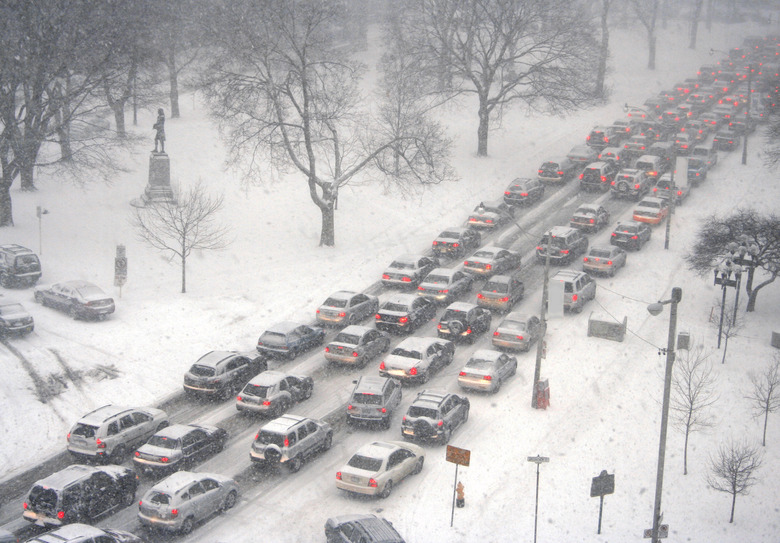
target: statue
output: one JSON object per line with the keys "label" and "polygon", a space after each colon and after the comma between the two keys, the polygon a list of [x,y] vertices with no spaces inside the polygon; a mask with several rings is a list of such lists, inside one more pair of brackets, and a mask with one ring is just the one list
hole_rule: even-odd
{"label": "statue", "polygon": [[153,127],[156,131],[155,140],[155,147],[154,152],[157,153],[158,151],[158,142],[160,143],[161,149],[160,153],[165,153],[164,149],[165,137],[164,125],[165,121],[165,117],[163,109],[159,107],[157,120]]}

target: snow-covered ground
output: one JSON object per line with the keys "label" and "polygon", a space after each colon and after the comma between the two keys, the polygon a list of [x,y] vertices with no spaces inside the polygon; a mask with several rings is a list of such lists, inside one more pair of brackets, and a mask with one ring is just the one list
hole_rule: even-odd
{"label": "snow-covered ground", "polygon": [[[1,300],[19,300],[35,315],[36,331],[31,338],[12,341],[42,378],[68,385],[47,403],[37,401],[29,373],[5,350],[0,354],[4,375],[0,382],[0,464],[5,479],[64,449],[67,430],[80,415],[102,404],[153,405],[179,389],[185,369],[206,350],[250,350],[264,327],[280,320],[312,321],[315,308],[335,289],[363,289],[377,280],[385,266],[399,253],[424,251],[440,229],[460,223],[479,200],[498,197],[512,177],[533,174],[540,163],[582,142],[591,127],[623,116],[623,103],[641,104],[646,97],[694,74],[699,65],[714,61],[706,51],[737,46],[747,34],[777,32],[776,28],[735,25],[700,28],[698,50],[687,50],[687,24],[671,21],[658,40],[657,71],[647,71],[644,33],[612,30],[611,103],[561,119],[512,110],[490,137],[490,158],[476,158],[476,109],[469,104],[446,113],[445,122],[455,142],[453,161],[461,180],[412,193],[372,185],[348,187],[340,192],[335,248],[318,248],[320,217],[301,178],[292,178],[261,187],[241,185],[235,172],[222,170],[225,154],[215,130],[194,96],[182,99],[182,119],[169,119],[166,127],[173,180],[184,188],[198,181],[225,197],[223,220],[236,240],[225,251],[197,253],[188,263],[188,294],[180,294],[178,263],[140,244],[130,224],[130,201],[143,193],[153,136],[151,111],[141,117],[138,133],[148,136],[148,145],[127,158],[133,172],[118,175],[112,184],[66,185],[53,176],[39,175],[35,194],[13,190],[15,228],[0,229],[0,243],[21,243],[39,252],[45,269],[41,283],[80,278],[102,285],[117,301],[117,312],[105,322],[82,322],[34,304],[31,290],[3,290]],[[267,534],[269,542],[320,540],[326,517],[355,511],[382,512],[411,542],[530,541],[534,523],[535,467],[525,457],[540,454],[551,459],[540,468],[539,541],[623,541],[640,539],[652,516],[664,359],[657,350],[667,342],[668,310],[655,319],[645,310],[648,303],[667,298],[673,286],[683,287],[678,326],[710,352],[721,396],[713,410],[717,423],[710,432],[691,435],[688,476],[682,476],[682,433],[669,429],[663,510],[671,541],[778,541],[780,498],[780,420],[770,415],[764,461],[751,494],[738,497],[735,522],[728,524],[730,497],[707,488],[707,459],[725,438],[761,439],[761,423],[751,418],[747,395],[750,373],[764,367],[779,352],[768,344],[772,331],[780,331],[780,293],[774,284],[761,291],[756,312],[745,314],[746,328],[730,342],[726,365],[721,365],[709,314],[719,303],[720,288],[687,270],[682,258],[705,216],[747,205],[771,213],[778,208],[777,173],[762,169],[760,136],[752,136],[747,167],[740,164],[739,151],[722,157],[718,167],[673,218],[671,250],[664,250],[661,229],[613,280],[600,279],[597,303],[582,314],[551,320],[542,375],[552,383],[552,406],[544,412],[529,408],[534,355],[521,356],[518,376],[493,398],[477,397],[469,423],[455,434],[451,444],[472,450],[471,467],[460,469],[468,506],[455,512],[454,528],[449,527],[454,465],[444,462],[444,449],[430,448],[424,473],[400,486],[391,498],[377,503],[340,497],[333,484],[333,473],[352,451],[333,447],[341,456],[315,461],[300,474],[299,492],[256,498],[274,512],[265,516],[245,504],[194,532],[191,540],[255,541],[257,532]],[[629,333],[622,344],[585,337],[589,309],[628,318]],[[601,536],[596,535],[598,500],[589,497],[590,479],[605,470],[616,475],[616,493],[606,498]],[[112,286],[116,244],[126,244],[130,275],[121,292]],[[520,307],[537,312],[542,293],[532,292]],[[439,384],[454,390],[457,361]],[[49,211],[39,223],[34,210],[40,205]],[[66,367],[80,379],[65,380]],[[608,231],[594,237],[606,242]]]}

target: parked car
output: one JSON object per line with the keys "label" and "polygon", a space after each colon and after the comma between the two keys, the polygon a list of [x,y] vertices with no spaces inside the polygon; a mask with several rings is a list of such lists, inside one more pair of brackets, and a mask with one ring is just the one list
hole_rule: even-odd
{"label": "parked car", "polygon": [[328,297],[316,311],[316,320],[323,325],[334,325],[339,326],[355,324],[367,318],[376,314],[379,304],[377,296],[353,291],[337,291]]}
{"label": "parked car", "polygon": [[719,130],[713,138],[712,142],[713,146],[716,150],[729,152],[739,147],[742,136],[728,130]]}
{"label": "parked car", "polygon": [[13,335],[25,335],[31,333],[34,329],[34,319],[20,303],[5,303],[0,305],[0,336]]}
{"label": "parked car", "polygon": [[191,469],[194,463],[222,451],[228,438],[228,431],[215,426],[190,423],[171,425],[157,432],[143,445],[134,453],[133,462],[138,472],[156,474],[184,469]]}
{"label": "parked car", "polygon": [[587,203],[579,206],[574,213],[570,222],[570,226],[587,232],[596,232],[609,223],[610,219],[610,213],[603,205]]}
{"label": "parked car", "polygon": [[466,422],[469,418],[470,404],[469,399],[462,395],[435,390],[422,390],[411,404],[402,420],[401,433],[405,440],[435,441],[444,444],[449,442],[452,432]]}
{"label": "parked car", "polygon": [[515,357],[499,351],[487,349],[480,349],[473,353],[459,374],[458,383],[461,388],[466,389],[484,391],[495,393],[499,391],[503,382],[515,374],[517,369],[517,361]]}
{"label": "parked car", "polygon": [[323,344],[325,333],[322,328],[288,321],[284,321],[269,327],[258,339],[257,349],[261,354],[274,358],[280,358],[295,359],[300,353]]}
{"label": "parked car", "polygon": [[67,451],[78,460],[99,460],[119,464],[125,461],[131,452],[147,441],[153,434],[169,425],[169,419],[164,411],[154,408],[130,408],[111,405],[106,405],[90,412],[78,420],[67,434]]}
{"label": "parked car", "polygon": [[[144,540],[131,533],[122,531],[105,528],[99,528],[85,524],[75,523],[64,526],[52,531],[41,534],[26,540],[26,543],[144,543]],[[5,543],[17,543],[21,540],[15,537],[5,539],[0,536],[0,542]]]}
{"label": "parked car", "polygon": [[568,151],[567,157],[575,163],[580,164],[581,167],[596,161],[598,154],[598,150],[587,145],[577,145]]}
{"label": "parked car", "polygon": [[668,215],[669,211],[669,201],[663,198],[647,197],[641,200],[634,209],[633,214],[633,220],[639,222],[644,222],[650,224],[658,224],[664,220]]}
{"label": "parked car", "polygon": [[291,472],[297,472],[306,460],[321,452],[329,450],[332,444],[333,430],[327,422],[289,414],[286,414],[263,425],[256,435],[250,450],[250,459],[253,463],[261,465],[286,465]]}
{"label": "parked car", "polygon": [[650,180],[645,172],[637,169],[625,169],[620,171],[616,177],[612,182],[611,189],[613,197],[626,197],[639,199],[650,190],[651,185]]}
{"label": "parked car", "polygon": [[108,315],[114,312],[115,308],[114,300],[110,297],[97,286],[87,281],[74,280],[54,284],[48,287],[36,287],[34,294],[35,301],[45,306],[49,306],[64,312],[74,319],[85,318],[103,320]]}
{"label": "parked car", "polygon": [[625,266],[627,258],[625,250],[619,247],[611,245],[600,245],[591,247],[583,259],[583,271],[592,274],[602,274],[614,276],[618,269]]}
{"label": "parked car", "polygon": [[477,304],[478,306],[501,311],[507,311],[511,310],[512,306],[524,297],[524,284],[520,277],[520,271],[515,271],[514,273],[506,275],[497,275],[493,276],[486,281],[477,294]]}
{"label": "parked car", "polygon": [[671,173],[667,172],[659,178],[652,190],[652,194],[657,197],[669,200],[673,191],[675,197],[675,205],[681,205],[688,196],[690,192],[690,186],[684,181],[678,183],[676,178],[673,190],[672,187]]}
{"label": "parked car", "polygon": [[521,263],[521,254],[511,250],[493,246],[486,246],[475,252],[468,260],[464,261],[463,267],[464,271],[474,274],[477,276],[489,277],[493,275],[518,269]]}
{"label": "parked car", "polygon": [[437,257],[417,254],[406,254],[398,257],[394,260],[382,274],[382,283],[386,286],[394,286],[415,288],[419,283],[430,271],[439,266],[439,261]]}
{"label": "parked car", "polygon": [[663,141],[656,141],[650,145],[650,147],[646,150],[645,155],[649,155],[659,157],[662,161],[663,166],[662,168],[663,172],[669,171],[672,166],[672,160],[675,155],[674,144],[673,142]]}
{"label": "parked car", "polygon": [[393,377],[403,381],[427,382],[433,372],[451,363],[454,355],[454,342],[445,339],[425,337],[409,337],[398,344],[384,360],[380,363],[379,370],[380,375],[386,377]]}
{"label": "parked car", "polygon": [[632,221],[630,222],[619,222],[615,228],[611,235],[610,242],[612,244],[628,250],[638,250],[651,239],[652,231],[648,224],[639,222]]}
{"label": "parked car", "polygon": [[607,161],[600,161],[589,164],[579,175],[580,188],[585,191],[596,190],[605,191],[609,190],[611,183],[614,179],[617,173],[619,168],[616,161]]}
{"label": "parked car", "polygon": [[538,171],[538,179],[543,182],[550,183],[564,183],[573,178],[579,168],[581,168],[581,164],[573,161],[567,157],[559,157],[543,162]]}
{"label": "parked car", "polygon": [[185,374],[183,387],[186,394],[210,398],[227,399],[234,398],[237,393],[251,378],[267,369],[267,361],[257,353],[241,353],[230,351],[210,351],[195,362]]}
{"label": "parked car", "polygon": [[516,206],[527,205],[535,202],[541,200],[544,195],[545,185],[539,179],[525,178],[516,178],[509,184],[504,193],[504,201],[509,205]]}
{"label": "parked car", "polygon": [[368,361],[387,351],[390,345],[390,336],[385,332],[364,326],[353,325],[345,328],[330,342],[325,347],[325,358],[329,361],[364,368]]}
{"label": "parked car", "polygon": [[394,296],[388,299],[381,305],[375,317],[375,325],[378,330],[394,333],[410,333],[434,318],[437,308],[435,302],[430,298],[410,294]]}
{"label": "parked car", "polygon": [[489,230],[502,227],[510,221],[511,221],[514,215],[514,208],[506,203],[502,200],[484,201],[477,205],[471,214],[468,219],[468,225],[472,228],[480,228]]}
{"label": "parked car", "polygon": [[287,411],[293,404],[307,400],[312,396],[314,384],[312,377],[303,375],[296,375],[276,370],[269,370],[253,378],[241,391],[236,398],[236,407],[238,411],[245,411],[278,417]]}
{"label": "parked car", "polygon": [[376,441],[361,447],[336,474],[336,488],[353,493],[375,496],[386,498],[390,495],[394,486],[407,477],[421,472],[424,466],[425,452],[423,448],[413,444],[393,441],[388,442]]}
{"label": "parked car", "polygon": [[327,519],[325,526],[326,543],[352,543],[356,541],[367,543],[405,543],[405,541],[388,520],[372,514],[355,514],[351,515],[344,515]]}
{"label": "parked car", "polygon": [[476,230],[464,227],[452,227],[441,232],[437,238],[433,241],[432,248],[434,254],[438,257],[445,256],[460,257],[477,248],[481,243],[481,234]]}
{"label": "parked car", "polygon": [[588,240],[581,231],[574,228],[561,226],[556,226],[545,233],[536,248],[537,262],[544,263],[548,255],[548,248],[550,263],[563,264],[571,262],[579,255],[587,251],[588,245]]}
{"label": "parked car", "polygon": [[596,291],[596,284],[592,277],[585,272],[570,270],[560,270],[554,276],[550,278],[550,281],[559,281],[563,283],[563,289],[564,295],[563,306],[564,310],[568,310],[574,313],[580,313],[588,301],[595,299]]}
{"label": "parked car", "polygon": [[136,474],[132,469],[120,466],[98,466],[74,464],[37,481],[33,484],[23,505],[23,519],[40,526],[55,527],[76,522],[91,522],[109,513],[134,504],[138,480]]}
{"label": "parked car", "polygon": [[401,383],[396,379],[376,376],[362,376],[358,379],[353,381],[355,385],[347,405],[346,423],[351,425],[357,422],[364,423],[379,423],[385,429],[390,427],[392,415],[400,404],[402,397]]}
{"label": "parked car", "polygon": [[476,336],[487,331],[490,327],[491,320],[492,316],[489,310],[470,303],[462,302],[454,302],[448,306],[443,314],[437,327],[437,333],[438,337],[455,341],[466,341],[473,344],[476,339]]}
{"label": "parked car", "polygon": [[179,471],[160,481],[147,491],[139,503],[138,519],[143,527],[169,532],[177,532],[183,535],[189,534],[196,524],[204,521],[216,513],[231,509],[237,502],[239,489],[238,485],[233,479],[220,474]]}
{"label": "parked car", "polygon": [[437,303],[449,304],[457,298],[471,291],[474,279],[472,275],[462,270],[449,268],[437,268],[432,271],[423,281],[418,287],[418,296],[422,296],[428,298]]}
{"label": "parked car", "polygon": [[531,345],[539,339],[542,329],[542,324],[538,316],[517,312],[511,312],[501,322],[493,333],[492,342],[493,346],[500,349],[515,351],[528,351]]}
{"label": "parked car", "polygon": [[0,285],[5,288],[9,288],[18,285],[32,286],[38,281],[42,274],[40,261],[37,255],[31,250],[17,244],[5,244],[0,246]]}

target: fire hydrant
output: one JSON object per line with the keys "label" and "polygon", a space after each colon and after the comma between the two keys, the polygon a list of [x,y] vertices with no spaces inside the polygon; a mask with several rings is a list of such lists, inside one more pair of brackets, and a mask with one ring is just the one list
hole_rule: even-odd
{"label": "fire hydrant", "polygon": [[456,506],[459,508],[463,508],[465,505],[465,497],[464,486],[462,482],[458,482],[456,489]]}

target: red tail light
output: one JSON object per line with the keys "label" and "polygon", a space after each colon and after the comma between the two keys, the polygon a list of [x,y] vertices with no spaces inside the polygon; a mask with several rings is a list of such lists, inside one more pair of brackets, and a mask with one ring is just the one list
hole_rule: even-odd
{"label": "red tail light", "polygon": [[572,302],[576,302],[578,298],[578,295],[577,294],[573,294],[572,297]]}
{"label": "red tail light", "polygon": [[637,184],[634,185],[634,189],[635,189],[639,190],[641,186],[641,185],[637,183]]}
{"label": "red tail light", "polygon": [[540,251],[544,249],[540,246],[537,246],[536,249],[538,251]]}
{"label": "red tail light", "polygon": [[407,323],[409,320],[410,319],[406,316],[399,318],[399,323]]}
{"label": "red tail light", "polygon": [[480,293],[478,293],[477,296],[478,299],[484,299],[484,295]]}
{"label": "red tail light", "polygon": [[420,286],[418,286],[418,290],[423,291],[425,290],[424,287]]}
{"label": "red tail light", "polygon": [[289,438],[287,437],[286,436],[283,442],[283,446],[285,447],[289,447]]}
{"label": "red tail light", "polygon": [[583,262],[587,262],[589,261],[588,257],[584,257],[583,260]]}
{"label": "red tail light", "polygon": [[443,420],[439,420],[437,423],[437,426],[442,427],[443,425]]}
{"label": "red tail light", "polygon": [[347,409],[350,410],[354,409],[352,408],[354,407],[350,404],[351,405],[348,405]]}
{"label": "red tail light", "polygon": [[353,357],[358,357],[359,355],[359,353],[355,351],[353,351],[352,354]]}
{"label": "red tail light", "polygon": [[376,480],[372,478],[370,478],[368,484],[369,487],[376,488],[378,485]]}
{"label": "red tail light", "polygon": [[632,236],[631,237],[632,240],[637,240],[638,238],[638,236],[636,235]]}
{"label": "red tail light", "polygon": [[340,312],[338,316],[344,318],[342,317],[346,317],[346,313],[344,312]]}
{"label": "red tail light", "polygon": [[543,170],[541,169],[539,169],[538,172],[539,175],[543,174]]}
{"label": "red tail light", "polygon": [[375,318],[376,320],[380,320],[381,319],[381,315],[379,314],[375,314]]}
{"label": "red tail light", "polygon": [[326,353],[330,352],[330,349],[327,345],[324,350]]}
{"label": "red tail light", "polygon": [[169,462],[169,458],[167,457],[163,457],[159,460],[164,463],[168,463]]}
{"label": "red tail light", "polygon": [[383,274],[382,277],[382,279],[386,280],[390,279],[390,276],[387,274]]}
{"label": "red tail light", "polygon": [[437,330],[438,329],[440,330],[442,327],[441,323],[440,325],[439,323],[437,326]]}
{"label": "red tail light", "polygon": [[607,181],[607,177],[605,176],[601,176],[601,180],[602,182],[606,182]]}
{"label": "red tail light", "polygon": [[487,264],[485,267],[486,270],[490,270],[492,269],[492,265],[491,264]]}
{"label": "red tail light", "polygon": [[417,375],[418,371],[416,367],[414,367],[409,370],[409,375],[413,375],[411,376]]}
{"label": "red tail light", "polygon": [[262,403],[263,406],[270,406],[271,404],[270,400],[264,400]]}
{"label": "red tail light", "polygon": [[69,432],[67,435],[67,441],[70,441],[71,435]]}
{"label": "red tail light", "polygon": [[254,438],[254,440],[257,440],[259,437],[259,433],[257,433]]}
{"label": "red tail light", "polygon": [[459,247],[460,245],[460,244],[456,242],[451,245],[454,247]]}
{"label": "red tail light", "polygon": [[511,192],[509,191],[505,191],[504,194],[507,195],[511,195]]}
{"label": "red tail light", "polygon": [[28,509],[28,505],[25,501],[23,504],[23,509],[26,509],[24,510]]}
{"label": "red tail light", "polygon": [[459,374],[459,376],[465,376],[468,374],[464,371],[461,371]]}
{"label": "red tail light", "polygon": [[386,408],[384,407],[383,406],[380,410],[380,412],[385,413],[387,412]]}
{"label": "red tail light", "polygon": [[579,176],[579,179],[583,179],[584,175],[584,174],[581,173]]}
{"label": "red tail light", "polygon": [[385,370],[385,363],[386,362],[382,361],[379,366],[380,371],[381,370]]}
{"label": "red tail light", "polygon": [[562,254],[569,254],[569,250],[560,250],[559,253]]}
{"label": "red tail light", "polygon": [[342,480],[342,474],[340,471],[336,473],[336,479],[338,480]]}
{"label": "red tail light", "polygon": [[596,223],[595,222],[595,219],[591,219],[588,221],[592,224]]}
{"label": "red tail light", "polygon": [[515,337],[517,338],[516,339],[521,341],[524,340],[524,336],[520,335],[519,335]]}
{"label": "red tail light", "polygon": [[492,376],[488,375],[484,375],[486,376],[483,376],[483,380],[490,381],[492,380]]}
{"label": "red tail light", "polygon": [[507,296],[502,298],[501,299],[502,302],[507,302],[509,301],[509,297]]}
{"label": "red tail light", "polygon": [[97,448],[106,448],[106,444],[103,442],[98,438],[97,440],[96,438],[96,444]]}
{"label": "red tail light", "polygon": [[612,261],[608,261],[607,264],[609,265],[613,265],[613,262]]}
{"label": "red tail light", "polygon": [[494,331],[493,336],[500,336],[500,333],[498,331]]}
{"label": "red tail light", "polygon": [[174,517],[178,516],[179,512],[178,509],[172,509],[171,511],[171,515]]}
{"label": "red tail light", "polygon": [[65,512],[63,511],[58,511],[56,517],[61,520],[64,519],[65,515]]}
{"label": "red tail light", "polygon": [[612,237],[616,237],[617,235],[614,231],[611,235]]}
{"label": "red tail light", "polygon": [[525,197],[529,196],[527,192],[522,192],[521,191],[520,196]]}
{"label": "red tail light", "polygon": [[410,282],[412,281],[411,278],[407,277],[403,277],[401,280],[403,281],[401,282]]}
{"label": "red tail light", "polygon": [[139,455],[141,454],[137,451],[135,451],[134,455],[137,457],[141,456]]}
{"label": "red tail light", "polygon": [[564,175],[564,172],[563,171],[559,171],[558,170],[557,175],[562,176]]}

